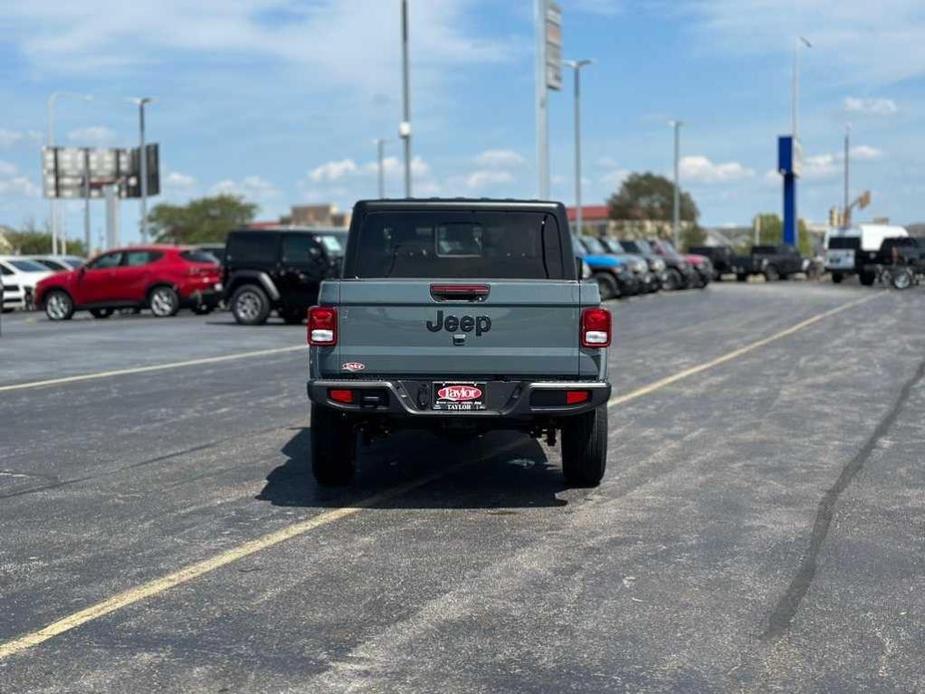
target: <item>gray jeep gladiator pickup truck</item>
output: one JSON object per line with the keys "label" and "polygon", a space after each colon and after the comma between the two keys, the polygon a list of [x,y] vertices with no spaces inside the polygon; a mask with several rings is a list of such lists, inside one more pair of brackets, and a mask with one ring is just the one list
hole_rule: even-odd
{"label": "gray jeep gladiator pickup truck", "polygon": [[447,434],[476,435],[494,429],[519,430],[554,444],[559,431],[565,480],[576,486],[597,486],[605,472],[607,441],[607,404],[611,389],[607,379],[607,349],[611,341],[611,313],[601,306],[597,283],[581,280],[563,205],[555,202],[448,199],[359,201],[354,208],[341,278],[323,281],[317,305],[309,310],[308,328],[313,472],[320,484],[346,484],[354,474],[358,438],[367,441],[399,429],[425,429]]}

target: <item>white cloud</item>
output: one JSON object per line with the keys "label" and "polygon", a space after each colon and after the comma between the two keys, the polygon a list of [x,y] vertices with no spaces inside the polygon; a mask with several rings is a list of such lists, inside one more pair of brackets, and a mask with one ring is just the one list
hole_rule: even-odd
{"label": "white cloud", "polygon": [[327,162],[313,169],[309,173],[309,179],[315,183],[330,182],[336,181],[345,177],[358,171],[358,167],[354,160],[348,158],[340,160]]}
{"label": "white cloud", "polygon": [[701,35],[704,45],[712,49],[740,54],[778,55],[780,59],[789,61],[795,35],[804,34],[813,42],[813,48],[807,51],[804,64],[810,69],[824,72],[827,81],[843,80],[854,84],[896,82],[925,75],[925,20],[921,0],[882,0],[873,8],[868,0],[807,0],[784,3],[779,0],[692,0],[685,4],[677,3],[679,13],[693,15],[692,27]]}
{"label": "white cloud", "polygon": [[490,149],[482,152],[474,159],[479,166],[486,167],[512,168],[522,166],[526,161],[524,157],[515,151],[508,149]]}
{"label": "white cloud", "polygon": [[686,156],[680,160],[680,176],[685,182],[702,183],[718,183],[735,181],[753,177],[755,173],[753,169],[748,168],[737,162],[715,163],[705,156]]}
{"label": "white cloud", "polygon": [[246,200],[259,202],[280,196],[281,192],[272,183],[258,176],[249,176],[239,181],[225,179],[212,186],[211,193],[215,195],[220,194],[228,194],[241,196]]}
{"label": "white cloud", "polygon": [[0,160],[0,176],[7,177],[14,176],[17,172],[17,167],[11,163]]}
{"label": "white cloud", "polygon": [[464,183],[469,189],[476,190],[481,189],[487,186],[509,183],[513,182],[514,178],[510,172],[502,170],[477,170],[466,176]]}
{"label": "white cloud", "polygon": [[26,197],[33,198],[39,196],[41,191],[38,186],[32,180],[25,176],[19,175],[17,167],[7,162],[0,161],[0,196],[7,197]]}
{"label": "white cloud", "polygon": [[165,178],[165,187],[173,190],[184,191],[194,188],[197,184],[197,181],[195,177],[175,171],[170,171]]}
{"label": "white cloud", "polygon": [[[96,72],[98,77],[117,70],[139,69],[177,53],[206,55],[213,64],[218,56],[229,56],[234,65],[244,56],[295,67],[314,81],[346,86],[374,93],[391,93],[399,78],[400,53],[396,48],[400,20],[397,4],[380,0],[317,0],[299,3],[282,0],[139,0],[128,3],[113,3],[108,0],[84,0],[79,3],[62,3],[58,0],[33,0],[2,4],[0,11],[0,41],[8,43],[31,64],[54,74]],[[415,82],[417,87],[443,79],[452,65],[505,61],[517,52],[509,37],[491,39],[470,28],[475,0],[443,0],[414,3],[409,17],[415,55],[427,58],[416,63]]]}
{"label": "white cloud", "polygon": [[837,174],[841,171],[841,156],[830,153],[808,156],[804,157],[801,178],[813,180],[814,179],[823,179],[831,177]]}
{"label": "white cloud", "polygon": [[87,146],[98,145],[112,142],[115,138],[115,132],[106,126],[90,126],[73,130],[68,133],[68,139],[76,143],[81,146]]}
{"label": "white cloud", "polygon": [[850,153],[852,158],[858,160],[874,160],[879,159],[884,155],[883,151],[871,146],[863,145],[858,145],[860,146],[852,147]]}
{"label": "white cloud", "polygon": [[0,147],[5,148],[10,147],[18,143],[24,138],[24,134],[21,132],[4,129],[0,129]]}
{"label": "white cloud", "polygon": [[851,113],[857,113],[865,115],[875,115],[879,116],[892,115],[898,112],[898,106],[894,100],[886,98],[863,98],[847,97],[844,101],[844,111]]}

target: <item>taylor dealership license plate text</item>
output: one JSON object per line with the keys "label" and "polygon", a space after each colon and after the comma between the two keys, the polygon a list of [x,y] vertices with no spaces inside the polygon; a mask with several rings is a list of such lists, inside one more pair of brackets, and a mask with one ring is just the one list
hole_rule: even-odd
{"label": "taylor dealership license plate text", "polygon": [[487,385],[483,382],[434,382],[433,389],[432,409],[440,411],[476,411],[485,409],[484,399]]}

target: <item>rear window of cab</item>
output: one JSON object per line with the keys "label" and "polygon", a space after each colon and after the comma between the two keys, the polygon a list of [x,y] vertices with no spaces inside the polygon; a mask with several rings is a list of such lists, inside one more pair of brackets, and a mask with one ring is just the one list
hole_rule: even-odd
{"label": "rear window of cab", "polygon": [[541,212],[468,212],[435,210],[373,213],[364,218],[351,251],[351,262],[344,275],[357,278],[448,278],[505,279],[562,279],[563,268],[558,226],[555,216]]}

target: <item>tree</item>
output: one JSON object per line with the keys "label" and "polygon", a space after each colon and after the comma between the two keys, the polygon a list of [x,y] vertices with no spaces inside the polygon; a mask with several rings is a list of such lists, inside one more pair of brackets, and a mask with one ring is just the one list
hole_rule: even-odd
{"label": "tree", "polygon": [[[779,215],[772,213],[762,213],[757,216],[756,222],[760,224],[759,245],[777,245],[783,243],[783,224]],[[803,256],[813,256],[813,241],[804,220],[800,219],[798,223],[798,249]]]}
{"label": "tree", "polygon": [[[47,225],[41,227],[37,225],[33,219],[27,219],[20,230],[4,229],[4,235],[15,253],[25,255],[48,255],[52,253],[52,237]],[[67,251],[69,255],[87,256],[83,241],[75,239],[67,239]]]}
{"label": "tree", "polygon": [[[622,184],[620,190],[610,197],[608,204],[611,218],[616,220],[671,221],[673,214],[674,186],[673,182],[662,176],[648,172],[631,174]],[[690,194],[682,190],[680,197],[680,220],[695,223],[699,216],[699,210]]]}
{"label": "tree", "polygon": [[250,223],[258,210],[258,206],[234,195],[224,194],[192,200],[185,205],[175,205],[164,203],[156,205],[147,216],[157,241],[166,243],[189,244],[212,242],[224,242],[228,232],[237,227]]}

